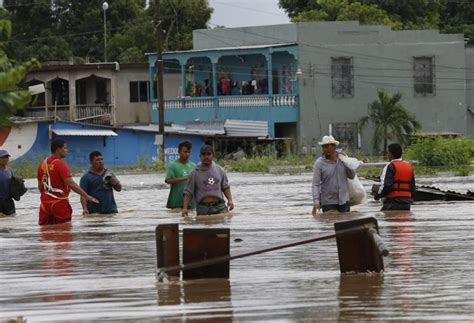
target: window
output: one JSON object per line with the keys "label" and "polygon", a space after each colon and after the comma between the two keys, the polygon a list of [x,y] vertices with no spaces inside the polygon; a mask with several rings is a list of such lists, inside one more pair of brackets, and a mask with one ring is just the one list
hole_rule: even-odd
{"label": "window", "polygon": [[434,57],[414,57],[414,85],[415,95],[435,95],[434,72]]}
{"label": "window", "polygon": [[332,96],[335,98],[353,97],[354,93],[354,87],[353,66],[352,57],[339,57],[337,58],[331,58],[331,66],[332,88]]}
{"label": "window", "polygon": [[133,81],[129,83],[130,95],[130,102],[149,102],[149,82],[147,81]]}

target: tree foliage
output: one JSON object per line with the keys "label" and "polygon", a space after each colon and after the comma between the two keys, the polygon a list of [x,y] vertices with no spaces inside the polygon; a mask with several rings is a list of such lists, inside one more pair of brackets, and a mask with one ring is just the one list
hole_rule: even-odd
{"label": "tree foliage", "polygon": [[38,66],[38,62],[35,60],[31,60],[23,64],[15,66],[13,62],[9,60],[5,52],[5,48],[7,45],[11,36],[11,22],[7,20],[0,20],[0,126],[6,126],[11,125],[9,118],[14,115],[16,111],[24,108],[29,102],[31,98],[31,93],[28,91],[20,89],[18,85],[33,67]]}
{"label": "tree foliage", "polygon": [[438,29],[442,32],[449,33],[463,33],[470,38],[470,42],[474,44],[474,1],[423,0],[279,0],[279,6],[286,11],[293,21],[326,21],[349,20],[358,20],[363,24],[389,24],[395,29]]}
{"label": "tree foliage", "polygon": [[[41,61],[54,60],[68,60],[72,58],[79,58],[78,60],[96,62],[104,60],[104,12],[102,8],[103,0],[4,0],[4,10],[0,10],[0,17],[9,17],[13,23],[13,39],[7,50],[10,57],[25,62],[31,57],[35,57]],[[155,51],[157,47],[156,26],[159,20],[165,33],[163,38],[166,42],[164,48],[170,50],[188,49],[192,47],[192,29],[206,28],[212,12],[207,0],[161,0],[159,17],[155,17],[154,0],[149,7],[145,9],[143,0],[109,0],[106,12],[107,46],[107,60],[125,63],[147,61],[143,53]]]}
{"label": "tree foliage", "polygon": [[374,129],[372,144],[374,151],[379,152],[380,144],[383,140],[383,153],[386,153],[389,140],[395,140],[402,145],[407,144],[409,135],[414,133],[421,128],[421,124],[416,120],[415,116],[406,110],[400,103],[402,97],[401,93],[391,94],[379,89],[377,92],[378,99],[370,103],[368,109],[368,115],[361,118],[358,122],[358,127],[361,132],[369,122],[373,125]]}
{"label": "tree foliage", "polygon": [[339,21],[358,20],[362,24],[383,24],[390,25],[394,28],[399,29],[401,28],[401,23],[395,20],[392,20],[387,13],[376,5],[370,4],[363,4],[359,2],[351,2],[348,0],[318,0],[319,9],[315,9],[302,12],[293,18],[294,22],[309,21]]}
{"label": "tree foliage", "polygon": [[439,137],[428,137],[420,138],[414,143],[410,145],[406,153],[406,158],[417,160],[420,165],[429,167],[436,166],[453,166],[468,165],[474,156],[474,140],[466,137],[450,138],[445,138],[437,136]]}

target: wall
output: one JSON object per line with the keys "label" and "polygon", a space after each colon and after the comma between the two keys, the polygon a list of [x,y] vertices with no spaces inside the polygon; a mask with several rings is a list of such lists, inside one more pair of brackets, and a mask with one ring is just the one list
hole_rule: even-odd
{"label": "wall", "polygon": [[[367,107],[370,102],[376,99],[377,89],[384,89],[392,93],[399,91],[403,94],[401,104],[414,114],[421,123],[423,132],[435,132],[452,131],[466,133],[465,82],[464,70],[465,66],[463,34],[444,35],[432,30],[414,31],[392,31],[386,26],[361,26],[356,22],[330,22],[328,23],[298,23],[298,46],[300,55],[299,66],[303,72],[303,77],[299,80],[301,105],[299,131],[300,144],[309,148],[316,146],[321,137],[329,133],[329,124],[342,123],[353,123],[368,113]],[[354,68],[354,96],[350,98],[332,98],[331,57],[352,57]],[[415,96],[413,85],[413,60],[415,56],[435,56],[436,94],[433,96]],[[371,151],[371,137],[372,129],[368,128],[362,133],[362,150]]]}
{"label": "wall", "polygon": [[116,117],[117,125],[136,123],[151,123],[150,102],[130,102],[130,92],[129,83],[132,81],[149,81],[148,69],[145,65],[143,68],[122,68],[119,73],[116,74],[117,78],[116,80],[117,106],[117,113]]}
{"label": "wall", "polygon": [[297,29],[295,24],[284,24],[280,25],[273,25],[253,27],[231,28],[200,29],[193,31],[193,49],[204,49],[221,48],[237,46],[264,45],[287,43],[295,43],[297,39]]}
{"label": "wall", "polygon": [[[70,151],[66,160],[71,166],[85,167],[89,166],[88,154],[92,151],[97,150],[101,152],[107,166],[139,166],[143,164],[148,164],[160,157],[158,147],[155,143],[157,132],[143,131],[119,128],[109,128],[69,122],[41,122],[22,124],[15,128],[0,128],[0,145],[1,149],[7,149],[17,164],[26,161],[33,163],[38,163],[44,158],[50,155],[50,137],[64,139]],[[178,146],[179,142],[186,140],[191,141],[193,148],[191,158],[195,162],[199,161],[199,149],[204,143],[203,136],[175,134],[167,134],[165,141],[165,158],[168,162],[176,158],[173,148]],[[49,131],[50,125],[52,129],[111,129],[119,135],[115,137],[91,136],[57,136]]]}
{"label": "wall", "polygon": [[466,48],[466,106],[467,114],[466,121],[467,133],[470,137],[474,139],[474,48]]}

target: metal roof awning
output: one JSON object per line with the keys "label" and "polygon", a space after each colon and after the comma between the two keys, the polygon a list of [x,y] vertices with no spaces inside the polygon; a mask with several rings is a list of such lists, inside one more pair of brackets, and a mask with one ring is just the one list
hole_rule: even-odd
{"label": "metal roof awning", "polygon": [[117,136],[119,135],[115,132],[111,130],[103,129],[52,129],[53,133],[57,135],[64,136]]}
{"label": "metal roof awning", "polygon": [[264,138],[268,137],[268,121],[240,120],[226,120],[224,126],[226,131],[226,135],[230,137],[251,137]]}

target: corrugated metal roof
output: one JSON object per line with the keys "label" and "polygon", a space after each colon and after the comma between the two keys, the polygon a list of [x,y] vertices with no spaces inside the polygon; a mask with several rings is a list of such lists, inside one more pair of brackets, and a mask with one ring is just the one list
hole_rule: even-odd
{"label": "corrugated metal roof", "polygon": [[[215,136],[219,135],[229,137],[247,137],[268,138],[268,121],[236,120],[227,120],[225,121],[194,121],[183,124],[172,124],[171,127],[165,125],[165,133],[202,135],[207,136]],[[123,128],[146,131],[158,132],[158,127],[155,123],[148,125],[132,125],[126,126]]]}
{"label": "corrugated metal roof", "polygon": [[118,134],[111,130],[81,129],[52,129],[52,130],[56,135],[65,136],[118,136]]}
{"label": "corrugated metal roof", "polygon": [[[194,122],[192,123],[183,125],[179,124],[172,124],[172,126],[165,126],[165,133],[178,134],[201,135],[211,136],[220,135],[224,135],[225,131],[223,125],[223,121],[220,127],[213,126],[211,123],[198,123]],[[154,124],[147,125],[134,125],[124,126],[124,128],[129,129],[144,131],[154,132],[158,133],[158,125]]]}
{"label": "corrugated metal roof", "polygon": [[217,135],[225,135],[226,133],[224,126],[224,122],[222,121],[192,121],[194,122],[189,122],[184,125],[177,125],[173,124],[174,127],[185,127],[187,131],[192,131],[200,134]]}
{"label": "corrugated metal roof", "polygon": [[264,138],[268,137],[268,121],[261,121],[239,120],[226,120],[224,126],[226,131],[226,135],[230,137],[255,137]]}

